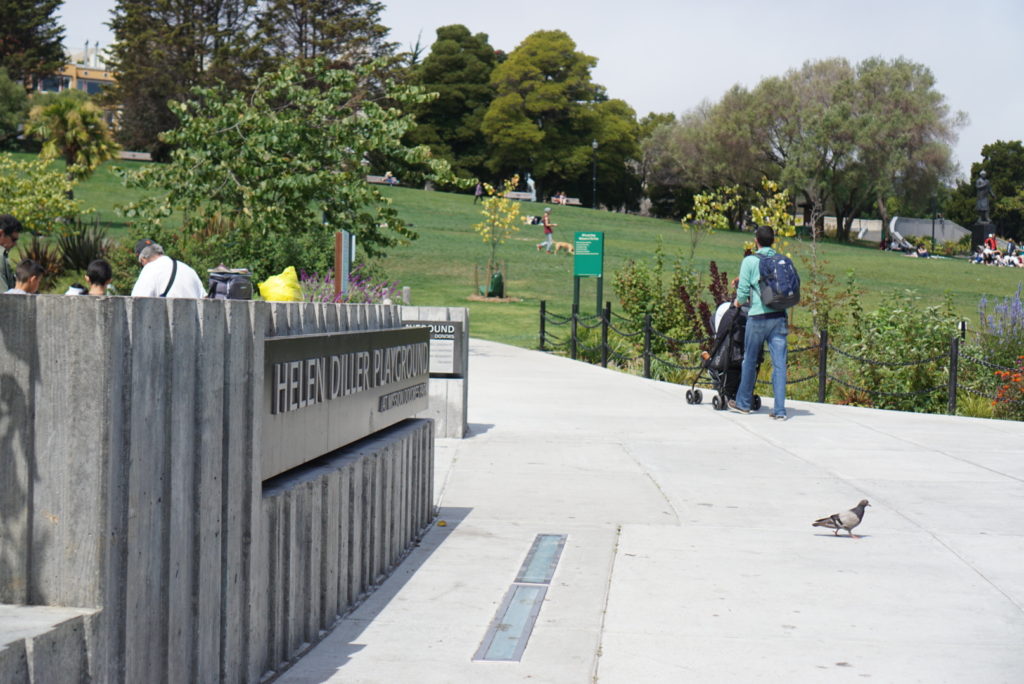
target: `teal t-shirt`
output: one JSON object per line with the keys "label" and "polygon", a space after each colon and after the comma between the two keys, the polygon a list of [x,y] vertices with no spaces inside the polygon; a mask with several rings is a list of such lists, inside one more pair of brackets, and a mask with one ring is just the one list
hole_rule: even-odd
{"label": "teal t-shirt", "polygon": [[[745,257],[741,263],[739,282],[737,289],[737,299],[742,304],[750,302],[749,316],[754,316],[777,312],[778,310],[764,306],[761,299],[759,283],[760,277],[760,259],[752,254]],[[755,253],[770,257],[776,253],[771,247],[762,247]]]}

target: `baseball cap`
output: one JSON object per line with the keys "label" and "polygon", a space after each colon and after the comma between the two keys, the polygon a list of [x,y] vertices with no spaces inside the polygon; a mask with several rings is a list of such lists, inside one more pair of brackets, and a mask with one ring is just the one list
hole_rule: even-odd
{"label": "baseball cap", "polygon": [[134,248],[134,252],[136,257],[138,257],[143,249],[150,245],[155,244],[153,240],[149,239],[140,239],[136,244]]}

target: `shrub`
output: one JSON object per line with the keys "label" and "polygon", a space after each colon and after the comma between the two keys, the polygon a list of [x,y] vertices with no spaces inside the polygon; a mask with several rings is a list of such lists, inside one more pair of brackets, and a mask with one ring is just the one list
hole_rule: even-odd
{"label": "shrub", "polygon": [[84,271],[93,260],[105,257],[109,248],[109,242],[105,230],[99,226],[98,219],[94,219],[91,224],[83,222],[81,218],[77,218],[72,228],[58,237],[57,243],[63,259],[63,265],[66,270]]}
{"label": "shrub", "polygon": [[300,271],[300,284],[304,301],[344,303],[381,303],[392,300],[394,294],[400,287],[398,281],[385,280],[370,267],[362,263],[357,265],[350,271],[348,292],[334,296],[334,275],[332,270],[321,276],[315,272]]}
{"label": "shrub", "polygon": [[34,234],[31,241],[20,246],[18,259],[11,259],[12,268],[25,259],[31,259],[43,266],[44,274],[41,280],[40,291],[46,290],[55,279],[60,276],[63,271],[63,259],[57,246],[42,239]]}
{"label": "shrub", "polygon": [[[895,292],[875,311],[864,314],[854,302],[853,323],[842,336],[833,337],[835,344],[849,355],[833,354],[831,362],[835,371],[849,387],[846,391],[846,402],[890,409],[923,412],[943,412],[947,398],[944,390],[948,381],[948,355],[950,340],[956,329],[957,319],[949,296],[942,305],[925,306],[913,290],[901,293]],[[880,362],[864,362],[849,356],[876,360]]]}

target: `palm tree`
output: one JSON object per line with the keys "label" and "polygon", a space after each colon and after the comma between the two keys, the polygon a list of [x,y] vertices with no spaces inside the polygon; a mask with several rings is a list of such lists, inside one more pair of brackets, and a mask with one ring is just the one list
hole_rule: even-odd
{"label": "palm tree", "polygon": [[30,109],[26,133],[43,141],[41,156],[45,159],[62,158],[65,162],[69,179],[80,180],[86,178],[104,161],[115,158],[120,148],[114,140],[111,132],[103,118],[103,111],[82,92],[68,90]]}

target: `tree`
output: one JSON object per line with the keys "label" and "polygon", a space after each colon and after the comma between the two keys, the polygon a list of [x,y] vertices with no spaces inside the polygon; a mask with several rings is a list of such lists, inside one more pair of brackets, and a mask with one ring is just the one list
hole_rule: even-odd
{"label": "tree", "polygon": [[[612,99],[594,103],[590,109],[594,119],[593,130],[593,140],[598,142],[598,150],[592,150],[596,164],[599,203],[609,207],[623,207],[630,210],[638,209],[643,190],[639,170],[642,154],[639,142],[640,127],[636,119],[635,111],[621,99]],[[582,183],[586,186],[586,172]]]}
{"label": "tree", "polygon": [[[903,58],[888,61],[871,57],[857,65],[857,120],[862,124],[856,135],[861,162],[869,179],[869,191],[885,226],[889,225],[888,199],[898,194],[911,201],[933,193],[941,183],[951,178],[954,170],[951,146],[957,140],[957,130],[965,124],[967,117],[963,113],[951,114],[942,94],[935,90],[935,79],[929,68]],[[848,236],[849,223],[843,229]]]}
{"label": "tree", "polygon": [[490,45],[486,34],[471,34],[464,25],[440,27],[430,53],[411,71],[411,81],[437,93],[436,98],[420,106],[416,113],[417,125],[407,136],[410,143],[428,145],[436,156],[448,160],[457,176],[471,178],[485,175],[489,149],[481,129],[484,116],[494,96],[494,90],[490,84],[491,73],[496,63],[495,51]]}
{"label": "tree", "polygon": [[24,123],[28,109],[28,96],[23,86],[11,80],[8,76],[5,69],[0,68],[0,147],[18,135],[20,127]]}
{"label": "tree", "polygon": [[[265,276],[292,265],[324,270],[331,263],[332,233],[342,228],[353,233],[366,256],[379,256],[391,247],[416,238],[377,189],[366,182],[363,160],[372,150],[410,164],[427,164],[442,181],[451,176],[446,164],[430,157],[428,148],[408,148],[399,141],[412,124],[411,116],[366,97],[365,82],[374,77],[378,62],[348,70],[330,68],[324,59],[282,64],[276,71],[261,76],[250,94],[223,86],[195,89],[193,101],[171,104],[181,126],[164,134],[164,140],[175,148],[170,164],[150,166],[125,176],[128,186],[164,190],[126,209],[127,216],[140,221],[138,229],[173,245],[183,243],[205,252],[196,254],[199,266],[228,262],[246,264]],[[412,107],[425,97],[417,88],[392,84],[383,101]],[[165,225],[173,209],[185,213],[183,230]]]}
{"label": "tree", "polygon": [[122,117],[118,132],[119,142],[129,149],[150,151],[157,159],[165,159],[169,151],[159,138],[159,134],[173,127],[177,120],[168,107],[169,100],[185,100],[194,86],[209,86],[221,82],[240,88],[250,85],[259,53],[259,47],[252,35],[257,0],[118,0],[110,24],[116,39],[110,48],[109,64],[117,75],[117,83],[107,92],[106,100],[121,106]]}
{"label": "tree", "polygon": [[397,45],[386,40],[389,29],[380,22],[380,15],[384,8],[382,3],[371,0],[269,0],[258,14],[258,30],[268,56],[273,60],[325,58],[338,68],[349,68],[393,55]]}
{"label": "tree", "polygon": [[35,137],[43,142],[41,157],[45,159],[63,158],[68,177],[77,181],[88,177],[103,162],[116,157],[119,150],[103,118],[103,111],[81,91],[69,90],[58,95],[48,103],[34,106],[29,113],[29,120],[25,130],[27,135]]}
{"label": "tree", "polygon": [[10,78],[23,83],[31,90],[40,78],[58,72],[64,65],[64,54],[62,44],[64,37],[64,28],[57,22],[56,13],[63,0],[0,0],[0,67],[5,68]]}
{"label": "tree", "polygon": [[826,210],[832,209],[838,218],[838,238],[847,241],[853,219],[874,207],[884,212],[893,194],[912,191],[950,176],[950,148],[965,117],[950,112],[928,68],[901,58],[887,62],[878,58],[867,59],[854,68],[845,59],[837,58],[808,63],[781,76],[764,79],[751,92],[737,85],[716,105],[706,105],[680,120],[674,140],[662,145],[661,155],[669,159],[653,163],[697,188],[739,184],[751,203],[761,176],[777,179],[804,202],[811,224],[817,227]]}
{"label": "tree", "polygon": [[583,177],[591,161],[595,118],[587,113],[590,104],[606,99],[603,88],[591,82],[590,72],[596,64],[596,58],[577,51],[574,41],[563,31],[537,31],[528,37],[492,72],[491,83],[497,92],[483,119],[482,131],[492,148],[488,166],[491,171],[506,176],[519,171],[530,171],[540,186],[573,182]]}
{"label": "tree", "polygon": [[484,184],[487,196],[483,201],[482,213],[484,217],[483,221],[472,227],[490,247],[487,269],[488,276],[498,272],[497,249],[519,230],[520,202],[506,197],[507,193],[515,190],[519,182],[519,178],[514,176],[504,182],[502,187],[497,189],[489,184]]}

